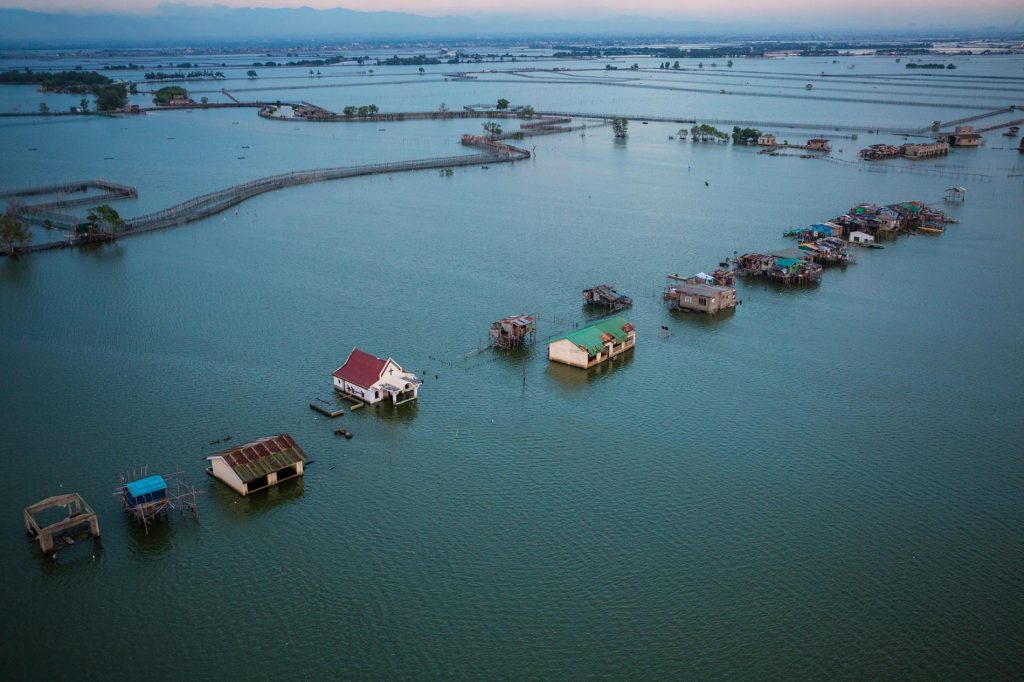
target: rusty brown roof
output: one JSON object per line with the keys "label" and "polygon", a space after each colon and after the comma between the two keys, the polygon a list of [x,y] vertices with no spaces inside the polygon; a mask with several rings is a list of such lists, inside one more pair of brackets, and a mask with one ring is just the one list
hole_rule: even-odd
{"label": "rusty brown roof", "polygon": [[277,434],[210,455],[209,459],[221,457],[241,480],[246,483],[268,474],[306,460],[307,456],[289,434]]}

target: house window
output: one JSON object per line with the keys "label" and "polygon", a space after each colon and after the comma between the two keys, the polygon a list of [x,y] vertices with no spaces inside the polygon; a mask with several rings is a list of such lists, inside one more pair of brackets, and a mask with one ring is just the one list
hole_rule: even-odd
{"label": "house window", "polygon": [[704,297],[700,297],[699,300],[699,305],[706,306],[707,304],[707,299]]}

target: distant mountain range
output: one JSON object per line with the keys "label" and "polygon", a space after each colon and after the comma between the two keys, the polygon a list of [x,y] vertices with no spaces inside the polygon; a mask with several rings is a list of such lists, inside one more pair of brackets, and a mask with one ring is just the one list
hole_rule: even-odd
{"label": "distant mountain range", "polygon": [[0,9],[0,46],[45,45],[177,44],[182,41],[307,40],[366,40],[452,38],[490,38],[502,36],[535,36],[604,35],[610,36],[665,35],[705,35],[717,29],[716,25],[705,22],[668,21],[652,17],[628,16],[582,20],[524,18],[520,16],[489,14],[466,16],[429,17],[399,12],[365,12],[346,9],[278,8],[231,8],[217,5],[202,7],[163,3],[154,14],[108,13],[46,13],[17,9]]}
{"label": "distant mountain range", "polygon": [[[746,22],[714,23],[703,21],[683,21],[633,15],[587,19],[550,19],[508,14],[477,14],[466,16],[429,17],[399,12],[365,12],[346,9],[278,8],[233,8],[217,5],[203,7],[164,2],[153,13],[47,13],[18,9],[0,9],[0,47],[40,46],[77,47],[161,46],[221,42],[354,41],[373,42],[395,40],[527,38],[592,37],[676,38],[722,36],[812,35],[813,17],[803,15],[799,21],[779,17],[766,21],[752,17]],[[903,25],[903,32],[918,34],[928,30],[937,33],[968,32],[963,22],[953,22],[953,29],[936,25]],[[877,17],[866,16],[846,23],[832,32],[848,36],[855,30],[877,24]],[[986,32],[1021,31],[1020,16],[1016,21],[1001,22],[1000,28]],[[823,38],[820,25],[812,37]],[[890,29],[898,31],[902,28],[889,22]],[[878,28],[870,28],[876,37]]]}

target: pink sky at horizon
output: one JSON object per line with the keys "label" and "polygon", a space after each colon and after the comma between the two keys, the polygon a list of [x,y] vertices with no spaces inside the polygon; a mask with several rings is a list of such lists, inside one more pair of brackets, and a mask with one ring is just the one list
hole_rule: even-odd
{"label": "pink sky at horizon", "polygon": [[[501,0],[172,0],[177,3],[198,6],[221,5],[233,7],[309,7],[324,9],[337,7],[365,11],[398,11],[431,16],[464,15],[482,12],[569,17],[621,15],[631,14],[710,21],[723,19],[796,18],[834,19],[875,17],[878,21],[890,20],[912,21],[923,24],[967,18],[1000,17],[1018,21],[1024,18],[1024,5],[1018,0],[975,0],[969,5],[951,0],[818,0],[718,0],[711,6],[704,0],[634,0],[625,3],[621,0],[517,0],[513,3]],[[90,12],[110,11],[150,13],[164,0],[0,0],[0,7],[27,9],[38,11],[69,11]]]}

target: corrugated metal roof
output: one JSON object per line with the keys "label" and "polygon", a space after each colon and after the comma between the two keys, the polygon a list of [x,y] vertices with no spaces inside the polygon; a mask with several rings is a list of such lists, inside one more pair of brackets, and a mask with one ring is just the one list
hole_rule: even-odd
{"label": "corrugated metal roof", "polygon": [[688,284],[680,285],[677,290],[681,293],[693,295],[714,297],[720,294],[735,291],[730,287],[706,284]]}
{"label": "corrugated metal roof", "polygon": [[147,494],[167,489],[167,485],[165,479],[159,475],[155,475],[127,483],[125,486],[129,494],[133,497],[137,498]]}
{"label": "corrugated metal roof", "polygon": [[307,456],[289,434],[278,434],[211,455],[208,459],[221,457],[243,482],[248,482],[273,472],[306,460]]}
{"label": "corrugated metal roof", "polygon": [[334,372],[333,376],[365,389],[370,387],[379,380],[388,361],[354,348],[345,363]]}
{"label": "corrugated metal roof", "polygon": [[586,349],[591,354],[603,352],[605,340],[614,338],[616,343],[622,343],[627,339],[629,331],[633,331],[633,325],[620,316],[613,316],[587,326],[551,340],[552,343],[562,340],[569,340],[574,344]]}

